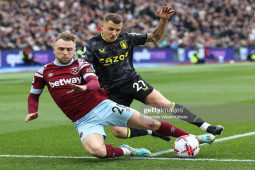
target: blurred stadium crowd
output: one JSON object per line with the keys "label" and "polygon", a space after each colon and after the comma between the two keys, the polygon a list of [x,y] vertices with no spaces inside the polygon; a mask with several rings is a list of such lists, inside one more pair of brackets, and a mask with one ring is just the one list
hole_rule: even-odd
{"label": "blurred stadium crowd", "polygon": [[85,45],[87,40],[100,33],[100,28],[104,14],[111,12],[118,13],[122,15],[124,19],[123,30],[128,32],[147,33],[152,32],[159,20],[155,11],[166,4],[173,6],[176,12],[171,18],[167,30],[167,32],[162,40],[156,43],[149,43],[145,45],[152,48],[157,47],[169,47],[175,49],[179,47],[230,47],[237,48],[243,46],[255,46],[255,4],[254,0],[179,0],[172,1],[160,0],[60,0],[12,0],[6,1],[0,0],[0,50],[11,49],[19,50],[29,45],[35,50],[41,50],[52,49],[53,41],[59,32],[69,31],[77,35],[79,39],[76,47],[81,48]]}

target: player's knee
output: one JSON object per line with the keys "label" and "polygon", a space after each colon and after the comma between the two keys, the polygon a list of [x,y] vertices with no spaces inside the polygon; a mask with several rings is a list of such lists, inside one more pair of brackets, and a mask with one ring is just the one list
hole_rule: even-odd
{"label": "player's knee", "polygon": [[107,153],[105,148],[103,144],[102,146],[91,146],[90,148],[86,148],[87,152],[91,155],[97,157],[102,158],[106,157]]}
{"label": "player's knee", "polygon": [[155,131],[158,130],[161,124],[159,121],[154,120],[154,121],[149,122],[148,126],[150,127],[148,128]]}
{"label": "player's knee", "polygon": [[111,130],[114,136],[120,138],[127,138],[127,130],[125,129],[121,129],[123,128],[119,129],[121,128],[111,128]]}

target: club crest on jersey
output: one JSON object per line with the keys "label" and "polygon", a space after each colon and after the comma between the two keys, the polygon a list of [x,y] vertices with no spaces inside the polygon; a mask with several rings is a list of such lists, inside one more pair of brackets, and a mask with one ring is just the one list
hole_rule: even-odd
{"label": "club crest on jersey", "polygon": [[70,69],[72,74],[75,75],[77,75],[79,72],[79,67],[74,67]]}
{"label": "club crest on jersey", "polygon": [[127,49],[128,47],[128,46],[125,40],[124,40],[120,42],[121,48],[123,49]]}

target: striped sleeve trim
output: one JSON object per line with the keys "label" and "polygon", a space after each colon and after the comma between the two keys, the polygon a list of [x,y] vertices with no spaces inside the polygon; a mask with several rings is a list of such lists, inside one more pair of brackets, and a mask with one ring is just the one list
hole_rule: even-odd
{"label": "striped sleeve trim", "polygon": [[43,89],[37,89],[31,88],[30,93],[37,94],[41,94],[43,91]]}
{"label": "striped sleeve trim", "polygon": [[80,70],[81,70],[85,67],[91,65],[89,64],[82,64],[84,65],[80,66]]}
{"label": "striped sleeve trim", "polygon": [[42,78],[43,78],[43,75],[42,75],[38,73],[36,73],[35,76]]}
{"label": "striped sleeve trim", "polygon": [[88,76],[93,76],[97,77],[95,73],[86,73],[83,77],[85,81]]}
{"label": "striped sleeve trim", "polygon": [[38,70],[38,74],[39,72],[42,76],[43,74],[44,69],[48,66],[46,65],[43,66],[43,67]]}

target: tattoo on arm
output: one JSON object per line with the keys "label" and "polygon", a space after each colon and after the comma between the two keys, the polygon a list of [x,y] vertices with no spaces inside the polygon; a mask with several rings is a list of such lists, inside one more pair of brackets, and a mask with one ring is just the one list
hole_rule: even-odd
{"label": "tattoo on arm", "polygon": [[162,38],[162,37],[165,32],[167,24],[168,21],[166,20],[160,19],[159,23],[155,29],[154,29],[152,33],[149,34],[146,42],[150,42],[157,41]]}

